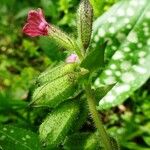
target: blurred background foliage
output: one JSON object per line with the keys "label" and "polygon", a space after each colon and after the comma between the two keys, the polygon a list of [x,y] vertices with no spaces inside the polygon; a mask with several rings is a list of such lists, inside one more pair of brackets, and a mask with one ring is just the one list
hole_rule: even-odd
{"label": "blurred background foliage", "polygon": [[[47,20],[63,29],[71,34],[75,34],[76,28],[76,14],[75,14],[79,1],[77,0],[41,0],[37,1],[23,0],[1,0],[0,3],[0,123],[5,124],[14,124],[35,130],[39,123],[40,117],[39,115],[45,115],[34,110],[34,111],[26,109],[27,103],[30,99],[35,77],[48,66],[57,62],[66,59],[62,49],[44,37],[32,39],[23,35],[21,31],[26,19],[27,13],[30,9],[41,7],[44,10]],[[115,136],[120,142],[123,149],[136,150],[149,150],[150,148],[150,96],[149,92],[150,88],[149,80],[145,85],[134,93],[123,105],[106,112],[102,112],[103,116],[103,120],[108,128],[111,135]],[[100,0],[91,0],[94,10],[95,18],[99,16],[118,0],[101,0],[105,2],[101,4]],[[35,119],[37,115],[39,119]]]}

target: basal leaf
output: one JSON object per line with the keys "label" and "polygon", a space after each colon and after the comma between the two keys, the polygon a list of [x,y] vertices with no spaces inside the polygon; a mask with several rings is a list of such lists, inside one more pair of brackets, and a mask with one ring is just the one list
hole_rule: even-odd
{"label": "basal leaf", "polygon": [[0,144],[2,148],[2,149],[9,150],[13,150],[11,149],[16,150],[40,150],[40,146],[38,138],[38,136],[34,133],[30,131],[27,131],[27,130],[12,126],[4,126],[0,125]]}
{"label": "basal leaf", "polygon": [[[115,29],[114,33],[110,33],[109,29],[109,25],[104,23],[108,30],[108,34],[105,30],[106,34],[107,35],[103,35],[104,39],[108,37],[112,37],[117,39],[117,33],[126,33],[128,32],[127,36],[123,40],[117,51],[114,54],[103,72],[100,76],[101,77],[95,81],[97,85],[101,84],[105,84],[107,85],[117,83],[112,89],[99,103],[98,109],[104,109],[112,107],[120,104],[127,98],[137,89],[142,85],[143,85],[150,75],[150,64],[149,66],[150,58],[150,4],[145,0],[141,0],[137,1],[133,0],[126,1],[122,1],[115,5],[111,10],[111,11],[106,14],[102,17],[101,21],[103,20],[105,23],[104,16],[107,16],[108,20],[110,15],[116,16],[116,22],[112,24],[114,29]],[[125,18],[129,18],[129,23],[123,25],[120,21],[121,18],[118,18],[119,13],[117,12],[122,9],[125,14],[124,14],[122,18],[122,22]],[[132,29],[125,29],[130,24]],[[124,27],[125,31],[120,32]],[[118,27],[121,24],[122,29]],[[123,9],[124,6],[127,9]],[[115,7],[117,7],[117,11]],[[113,44],[109,45],[112,46]],[[140,9],[139,7],[140,4]]]}

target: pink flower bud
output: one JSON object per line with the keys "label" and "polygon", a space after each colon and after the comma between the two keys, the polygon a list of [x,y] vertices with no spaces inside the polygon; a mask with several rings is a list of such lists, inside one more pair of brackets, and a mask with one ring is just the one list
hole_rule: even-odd
{"label": "pink flower bud", "polygon": [[67,57],[66,62],[69,63],[73,63],[78,61],[79,60],[77,55],[75,54],[71,54],[71,55]]}
{"label": "pink flower bud", "polygon": [[48,29],[50,26],[46,21],[43,13],[41,9],[40,8],[36,10],[31,10],[28,14],[27,22],[23,28],[23,32],[27,35],[32,37],[44,35],[48,35]]}

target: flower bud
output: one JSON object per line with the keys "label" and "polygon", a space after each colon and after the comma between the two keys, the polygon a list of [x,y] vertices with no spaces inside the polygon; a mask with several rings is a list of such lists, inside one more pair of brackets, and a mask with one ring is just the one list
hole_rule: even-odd
{"label": "flower bud", "polygon": [[77,73],[69,73],[61,77],[56,79],[49,83],[45,83],[45,84],[39,87],[34,91],[31,104],[35,106],[45,106],[52,107],[52,108],[57,106],[64,101],[73,95],[77,89],[77,83],[79,76]]}
{"label": "flower bud", "polygon": [[77,15],[77,19],[78,35],[79,39],[81,44],[85,51],[88,47],[90,42],[92,30],[92,26],[93,14],[93,10],[91,5],[89,1],[90,0],[82,0],[78,9]]}
{"label": "flower bud", "polygon": [[53,68],[48,68],[47,70],[40,74],[38,78],[37,79],[36,83],[39,85],[45,84],[45,83],[49,82],[49,83],[56,79],[61,77],[67,74],[75,71],[77,67],[77,64],[75,63],[71,63],[67,64],[65,63],[61,63],[61,64]]}
{"label": "flower bud", "polygon": [[78,103],[74,101],[73,103],[72,101],[63,104],[55,109],[52,113],[51,112],[40,126],[39,130],[39,134],[41,142],[45,143],[44,144],[49,146],[49,148],[54,148],[61,143],[68,134],[72,128],[74,125],[75,127],[75,122],[80,112]]}
{"label": "flower bud", "polygon": [[75,54],[71,54],[71,55],[67,57],[66,62],[67,63],[72,63],[79,62],[79,59],[77,55]]}

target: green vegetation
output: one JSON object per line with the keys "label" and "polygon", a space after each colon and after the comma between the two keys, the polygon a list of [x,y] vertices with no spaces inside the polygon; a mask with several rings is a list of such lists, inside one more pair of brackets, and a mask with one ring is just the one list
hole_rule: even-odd
{"label": "green vegetation", "polygon": [[[94,12],[92,37],[89,49],[84,51],[89,45],[89,41],[86,37],[92,34],[80,35],[82,31],[76,26],[77,18],[76,12],[79,4],[79,0],[44,0],[36,1],[24,0],[20,1],[14,0],[2,0],[0,6],[0,105],[0,149],[7,150],[24,150],[60,150],[95,150],[104,149],[103,140],[99,142],[99,134],[92,120],[93,114],[88,112],[87,106],[86,95],[90,99],[92,94],[94,98],[99,117],[103,123],[110,138],[110,144],[113,150],[121,149],[126,150],[150,150],[150,145],[150,68],[150,7],[149,0],[142,0],[138,2],[135,0],[90,0]],[[76,64],[64,65],[68,53],[65,48],[45,36],[38,37],[34,38],[28,37],[22,33],[22,27],[24,26],[27,16],[29,10],[38,8],[42,8],[48,22],[57,26],[65,32],[69,33],[69,36],[79,40],[79,45],[83,45],[81,52],[85,57],[80,65]],[[93,88],[87,88],[89,81]],[[84,31],[91,27],[85,25]],[[39,107],[44,104],[45,107]]]}

